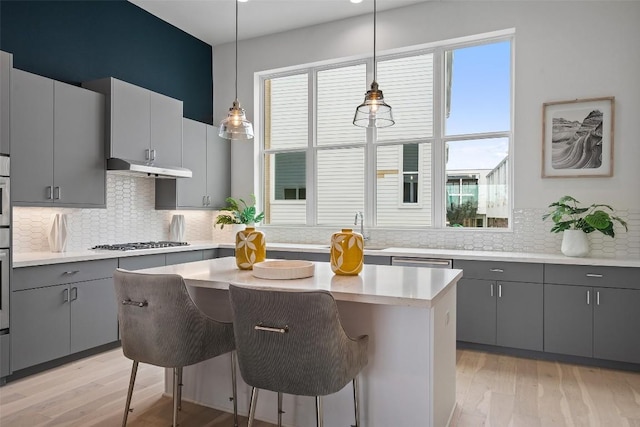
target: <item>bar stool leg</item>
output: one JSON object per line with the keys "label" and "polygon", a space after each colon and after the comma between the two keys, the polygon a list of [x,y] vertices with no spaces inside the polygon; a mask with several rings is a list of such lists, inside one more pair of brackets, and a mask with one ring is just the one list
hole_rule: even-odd
{"label": "bar stool leg", "polygon": [[130,380],[127,397],[125,409],[123,417],[122,427],[126,426],[128,415],[131,410],[130,407],[131,399],[138,367],[139,361],[133,361],[132,369],[131,371]]}
{"label": "bar stool leg", "polygon": [[322,397],[320,396],[316,396],[316,407],[317,423],[317,427],[323,427],[323,418],[322,401]]}
{"label": "bar stool leg", "polygon": [[356,376],[353,380],[353,391],[354,399],[355,421],[355,426],[353,427],[358,427],[360,426],[359,405],[358,396],[359,394],[358,379]]}
{"label": "bar stool leg", "polygon": [[179,366],[178,371],[178,387],[179,385],[178,392],[178,410],[181,411],[182,409],[181,402],[182,404],[182,395],[183,381],[182,383],[183,375],[183,368]]}
{"label": "bar stool leg", "polygon": [[179,368],[173,368],[173,416],[172,427],[178,427],[177,417],[178,419],[178,402],[179,384],[178,386],[179,380]]}
{"label": "bar stool leg", "polygon": [[277,394],[278,400],[278,427],[282,427],[282,413],[283,415],[282,406],[282,397],[283,397],[282,393],[278,392]]}
{"label": "bar stool leg", "polygon": [[237,400],[237,390],[236,367],[236,352],[235,350],[231,352],[231,356],[232,388],[232,397],[233,405],[234,423],[234,427],[238,427],[238,423]]}
{"label": "bar stool leg", "polygon": [[254,421],[256,408],[258,393],[259,390],[255,387],[252,387],[250,404],[248,422],[248,427],[252,427]]}

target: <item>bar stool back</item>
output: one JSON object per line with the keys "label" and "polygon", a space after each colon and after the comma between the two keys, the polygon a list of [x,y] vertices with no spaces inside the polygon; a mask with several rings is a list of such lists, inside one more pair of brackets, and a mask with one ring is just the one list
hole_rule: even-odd
{"label": "bar stool back", "polygon": [[179,275],[165,274],[142,274],[119,269],[114,272],[114,281],[118,305],[118,316],[121,342],[124,355],[133,361],[130,381],[122,426],[126,426],[137,369],[140,362],[173,369],[173,427],[177,426],[177,414],[181,406],[182,368],[232,351],[232,386],[234,409],[234,422],[237,427],[237,411],[235,373],[235,344],[232,323],[215,321],[200,311],[188,294],[183,278]]}
{"label": "bar stool back", "polygon": [[367,364],[368,335],[352,339],[345,333],[340,320],[336,302],[331,294],[325,291],[282,291],[255,289],[230,285],[229,289],[240,372],[245,382],[252,387],[249,415],[249,427],[251,427],[255,414],[258,388],[278,392],[278,425],[282,423],[282,393],[316,397],[316,414],[318,427],[322,427],[322,402],[321,397],[338,391],[351,381],[354,387],[354,407],[356,426],[359,426],[358,390],[357,375]]}

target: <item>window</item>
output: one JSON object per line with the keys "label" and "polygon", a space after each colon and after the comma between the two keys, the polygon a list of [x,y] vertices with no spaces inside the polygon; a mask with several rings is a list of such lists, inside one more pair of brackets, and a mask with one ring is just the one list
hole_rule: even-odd
{"label": "window", "polygon": [[381,129],[363,129],[352,125],[353,115],[371,81],[373,65],[371,59],[319,67],[303,67],[289,74],[265,74],[261,80],[263,128],[260,151],[262,184],[267,224],[352,225],[355,211],[364,211],[367,225],[383,227],[508,227],[510,218],[509,159],[512,136],[511,131],[511,37],[505,37],[463,45],[440,46],[389,56],[380,55],[377,64],[377,79],[388,103],[392,106],[396,125]]}

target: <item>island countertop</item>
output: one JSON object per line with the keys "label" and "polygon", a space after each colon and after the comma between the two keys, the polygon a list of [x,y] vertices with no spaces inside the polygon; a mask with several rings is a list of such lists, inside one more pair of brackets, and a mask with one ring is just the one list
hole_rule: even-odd
{"label": "island countertop", "polygon": [[229,284],[284,290],[327,290],[338,300],[378,304],[423,307],[430,308],[436,303],[439,297],[462,277],[462,270],[373,265],[366,265],[358,276],[346,276],[334,275],[328,262],[315,262],[315,274],[311,277],[302,279],[284,280],[271,280],[254,277],[251,270],[239,270],[233,257],[221,258],[147,269],[137,272],[159,274],[180,274],[189,286],[217,289],[228,289]]}

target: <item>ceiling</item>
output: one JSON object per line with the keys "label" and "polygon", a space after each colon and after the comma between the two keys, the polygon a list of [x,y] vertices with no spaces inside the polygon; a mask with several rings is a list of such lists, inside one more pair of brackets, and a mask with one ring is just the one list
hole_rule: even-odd
{"label": "ceiling", "polygon": [[[351,17],[371,13],[373,9],[373,0],[364,0],[356,5],[347,0],[250,0],[245,3],[239,3],[239,39],[247,39]],[[129,0],[129,1],[163,20],[213,46],[233,41],[235,33],[234,0]],[[377,0],[378,12],[431,0]]]}

